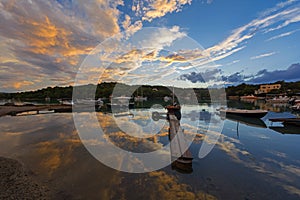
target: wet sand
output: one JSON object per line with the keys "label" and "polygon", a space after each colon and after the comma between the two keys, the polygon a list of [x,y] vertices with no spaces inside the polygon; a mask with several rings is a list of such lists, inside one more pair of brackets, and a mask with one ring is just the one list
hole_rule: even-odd
{"label": "wet sand", "polygon": [[49,190],[44,186],[34,179],[32,175],[30,176],[28,171],[26,171],[23,165],[19,162],[15,160],[7,158],[0,157],[0,199],[51,199]]}

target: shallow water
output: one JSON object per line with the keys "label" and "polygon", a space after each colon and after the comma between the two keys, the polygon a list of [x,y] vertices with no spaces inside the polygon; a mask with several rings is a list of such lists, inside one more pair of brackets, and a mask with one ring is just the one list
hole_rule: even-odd
{"label": "shallow water", "polygon": [[[195,138],[190,147],[193,157],[193,173],[187,174],[172,169],[170,165],[156,171],[139,174],[128,173],[109,168],[93,157],[83,145],[74,124],[72,113],[49,114],[12,117],[8,116],[0,118],[0,155],[20,160],[30,170],[32,175],[48,186],[57,199],[197,199],[300,199],[300,157],[299,150],[300,134],[283,134],[268,128],[271,124],[267,119],[276,116],[283,116],[292,115],[288,112],[280,113],[271,112],[262,119],[266,127],[256,123],[249,124],[228,119],[222,119],[214,113],[210,121],[198,120],[199,111],[203,109],[213,111],[213,108],[205,104],[196,109],[192,107],[183,107],[181,124],[187,134],[194,134]],[[144,152],[153,151],[168,144],[167,130],[169,125],[165,120],[161,120],[152,127],[151,110],[145,109],[131,111],[135,116],[123,116],[116,118],[110,113],[96,113],[100,126],[109,140],[120,148],[135,152]],[[207,129],[212,131],[222,130],[221,135],[212,151],[206,157],[199,159],[198,153],[203,141],[204,136],[208,133]],[[137,132],[131,130],[129,125],[125,131],[130,131],[137,134],[129,136],[117,127],[121,123],[128,123],[143,128]],[[139,133],[150,138],[136,139]],[[224,123],[224,127],[219,127],[218,119]],[[103,141],[92,145],[107,145]],[[89,117],[87,113],[80,113],[80,115]],[[121,156],[119,161],[124,164]],[[106,152],[109,157],[110,152]]]}

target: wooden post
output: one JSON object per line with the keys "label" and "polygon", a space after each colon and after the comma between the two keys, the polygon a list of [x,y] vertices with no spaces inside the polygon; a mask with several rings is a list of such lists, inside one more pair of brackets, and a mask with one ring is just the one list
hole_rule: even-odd
{"label": "wooden post", "polygon": [[185,139],[184,135],[183,130],[180,125],[181,113],[180,111],[181,107],[179,106],[167,106],[168,113],[167,114],[167,119],[169,122],[170,127],[169,130],[169,138],[171,142],[170,144],[171,152],[172,167],[179,171],[187,173],[191,173],[193,171],[192,168],[192,160],[193,158],[191,153],[188,148],[189,147],[187,142]]}

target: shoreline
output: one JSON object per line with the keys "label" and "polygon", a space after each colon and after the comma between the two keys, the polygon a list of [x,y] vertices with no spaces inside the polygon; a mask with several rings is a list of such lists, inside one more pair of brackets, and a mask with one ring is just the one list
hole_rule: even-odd
{"label": "shoreline", "polygon": [[13,106],[9,106],[1,105],[0,108],[0,117],[7,115],[11,115],[13,116],[19,113],[25,112],[36,111],[36,112],[43,111],[49,111],[53,110],[56,112],[64,111],[68,112],[67,111],[71,112],[72,110],[72,106],[66,105],[29,105],[16,106],[18,105]]}
{"label": "shoreline", "polygon": [[36,180],[35,180],[33,176],[30,176],[28,172],[22,163],[14,159],[4,157],[0,156],[0,199],[43,199],[48,200],[46,199],[51,199],[49,189],[40,183]]}

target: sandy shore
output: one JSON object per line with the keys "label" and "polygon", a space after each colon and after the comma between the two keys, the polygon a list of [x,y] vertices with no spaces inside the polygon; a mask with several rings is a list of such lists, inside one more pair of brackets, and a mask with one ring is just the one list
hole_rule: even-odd
{"label": "sandy shore", "polygon": [[21,163],[15,160],[7,158],[0,157],[0,199],[12,199],[16,200],[21,199],[51,199],[49,190],[44,186],[43,186],[34,179],[34,177],[28,175],[28,174]]}

